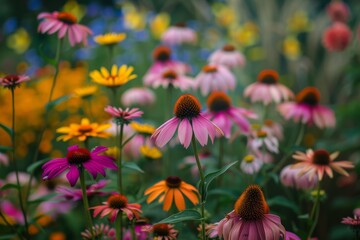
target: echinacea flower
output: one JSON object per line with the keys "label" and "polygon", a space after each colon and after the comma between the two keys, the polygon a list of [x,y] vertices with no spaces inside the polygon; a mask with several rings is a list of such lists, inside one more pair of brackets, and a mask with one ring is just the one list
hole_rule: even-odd
{"label": "echinacea flower", "polygon": [[212,92],[208,98],[207,101],[208,110],[203,115],[210,120],[220,128],[224,133],[225,137],[229,138],[231,134],[231,129],[233,125],[233,122],[239,127],[242,133],[249,134],[251,126],[247,118],[257,119],[257,115],[253,112],[249,110],[232,106],[231,98],[227,94],[223,92]]}
{"label": "echinacea flower", "polygon": [[84,99],[91,97],[96,91],[97,93],[98,87],[96,86],[86,86],[84,87],[78,88],[74,90],[75,95],[82,98],[86,98]]}
{"label": "echinacea flower", "polygon": [[109,113],[115,120],[118,123],[129,124],[131,120],[141,117],[141,115],[144,113],[137,108],[128,109],[130,108],[128,108],[124,109],[110,106],[108,106],[105,108],[105,112]]}
{"label": "echinacea flower", "polygon": [[284,100],[287,100],[294,97],[292,91],[282,84],[278,82],[279,80],[279,74],[275,70],[269,69],[265,69],[260,72],[257,78],[257,82],[251,84],[245,88],[244,92],[244,96],[250,98],[251,102],[262,102],[265,106],[273,102],[278,103]]}
{"label": "echinacea flower", "polygon": [[284,167],[281,172],[280,175],[280,180],[283,185],[288,187],[292,187],[298,189],[302,189],[306,190],[313,189],[317,186],[318,182],[318,178],[316,174],[313,178],[309,179],[308,173],[301,175],[300,173],[301,169],[297,168],[293,168],[292,165],[287,165],[289,166]]}
{"label": "echinacea flower", "polygon": [[324,31],[322,39],[323,44],[326,49],[331,52],[342,51],[349,45],[351,41],[352,35],[351,29],[345,24],[340,22],[335,22],[329,27]]}
{"label": "echinacea flower", "polygon": [[100,214],[101,219],[102,218],[107,215],[109,215],[110,222],[114,222],[115,220],[118,216],[118,214],[124,212],[127,216],[130,221],[134,218],[139,219],[142,212],[141,209],[141,205],[136,203],[128,203],[128,199],[123,195],[117,193],[113,193],[115,194],[110,195],[106,202],[103,202],[103,205],[102,205],[97,206],[89,208],[94,210],[93,216],[95,217]]}
{"label": "echinacea flower", "polygon": [[159,88],[157,87],[161,86],[164,88],[172,87],[177,88],[183,91],[191,89],[194,87],[194,81],[193,79],[182,74],[177,72],[176,70],[170,69],[163,69],[162,72],[156,73],[150,73],[144,77],[144,84],[148,86],[152,86],[154,88]]}
{"label": "echinacea flower", "polygon": [[3,215],[5,215],[6,219],[10,222],[14,224],[16,223],[20,224],[24,224],[24,217],[20,209],[19,209],[11,202],[7,200],[2,200],[0,203],[0,210]]}
{"label": "echinacea flower", "polygon": [[102,35],[98,35],[94,37],[94,41],[99,44],[102,45],[108,46],[112,46],[123,41],[126,37],[126,34],[124,33],[118,33],[110,32],[112,33],[107,33]]}
{"label": "echinacea flower", "polygon": [[217,131],[220,135],[224,135],[223,134],[222,130],[213,123],[204,117],[201,113],[201,106],[197,98],[190,94],[186,94],[179,97],[175,104],[174,111],[175,116],[163,124],[158,128],[156,130],[150,138],[154,139],[157,146],[162,147],[171,139],[177,129],[178,129],[178,137],[181,144],[187,149],[192,139],[194,133],[195,137],[199,142],[202,146],[206,145],[208,140],[209,135],[212,143]]}
{"label": "echinacea flower", "polygon": [[0,83],[4,88],[15,89],[15,87],[19,87],[20,85],[20,83],[25,82],[30,80],[31,79],[27,76],[23,75],[6,75],[8,76],[0,77]]}
{"label": "echinacea flower", "polygon": [[104,124],[92,123],[87,118],[83,118],[80,124],[76,124],[74,123],[69,125],[71,126],[67,127],[62,127],[57,129],[56,132],[59,133],[66,134],[64,135],[58,136],[57,141],[63,140],[61,141],[67,141],[73,138],[77,138],[80,141],[84,141],[88,139],[89,137],[93,137],[106,138],[110,136],[110,134],[104,131],[107,129],[112,125],[108,124]]}
{"label": "echinacea flower", "polygon": [[140,151],[144,157],[151,159],[158,159],[162,157],[162,153],[161,152],[158,148],[146,145],[144,145],[140,147]]}
{"label": "echinacea flower", "polygon": [[[57,186],[55,190],[58,194],[57,198],[61,199],[65,199],[68,201],[77,201],[82,200],[83,196],[82,195],[82,190],[80,189],[76,189],[63,186]],[[88,197],[97,196],[102,196],[106,194],[100,190],[105,187],[109,181],[107,180],[100,180],[99,182],[86,187],[86,194]]]}
{"label": "echinacea flower", "polygon": [[127,90],[122,94],[121,98],[121,102],[124,106],[128,107],[133,106],[147,106],[152,105],[155,101],[156,97],[153,91],[147,88],[141,87],[137,88],[132,88]]}
{"label": "echinacea flower", "polygon": [[308,149],[305,153],[297,151],[294,153],[293,158],[301,162],[292,165],[293,168],[300,168],[299,176],[307,173],[310,181],[317,176],[320,182],[323,178],[324,174],[326,174],[331,178],[333,178],[333,170],[337,172],[342,175],[349,176],[349,174],[343,169],[349,169],[354,168],[353,162],[347,161],[339,161],[335,162],[334,160],[339,154],[339,152],[335,152],[330,155],[326,150],[322,149],[317,150],[313,151],[312,149]]}
{"label": "echinacea flower", "polygon": [[336,122],[334,114],[332,110],[324,106],[319,104],[320,100],[320,93],[318,89],[314,87],[305,87],[301,92],[297,94],[296,98],[296,102],[286,102],[278,105],[277,108],[281,115],[286,119],[292,119],[296,122],[300,122],[304,124],[314,124],[320,128],[325,128],[334,127]]}
{"label": "echinacea flower", "polygon": [[199,203],[198,190],[193,186],[185,182],[176,176],[170,176],[165,179],[155,184],[146,190],[144,194],[149,195],[147,199],[147,203],[153,202],[156,198],[160,196],[159,202],[164,202],[163,209],[165,211],[169,211],[174,200],[176,206],[179,211],[185,210],[186,207],[183,195],[184,195],[195,205]]}
{"label": "echinacea flower", "polygon": [[165,31],[161,37],[161,41],[166,44],[171,45],[180,45],[186,43],[194,44],[197,40],[197,36],[195,31],[191,28],[187,27],[185,23],[179,23],[175,25],[170,27]]}
{"label": "echinacea flower", "polygon": [[107,148],[103,146],[99,146],[90,151],[85,148],[79,148],[76,144],[68,148],[67,156],[64,158],[56,158],[49,161],[42,166],[43,171],[42,176],[43,180],[51,179],[57,176],[68,169],[70,169],[66,176],[71,186],[75,185],[80,175],[79,167],[81,167],[88,171],[93,177],[95,179],[99,173],[104,176],[106,176],[105,168],[108,168],[114,170],[118,169],[112,158],[100,154],[107,150]]}
{"label": "echinacea flower", "polygon": [[245,58],[243,54],[236,50],[235,46],[230,44],[225,44],[222,48],[217,50],[213,53],[210,56],[208,60],[211,64],[212,63],[220,65],[223,65],[229,68],[242,67],[245,65]]}
{"label": "echinacea flower", "polygon": [[73,15],[67,12],[58,12],[54,11],[56,12],[50,13],[45,12],[39,14],[37,18],[42,20],[38,27],[38,31],[42,33],[47,33],[50,35],[58,32],[58,38],[60,39],[64,38],[66,34],[68,34],[68,38],[71,46],[73,46],[77,43],[81,43],[82,42],[85,46],[87,43],[87,35],[91,35],[92,31],[87,27],[83,25],[77,23],[77,18]]}
{"label": "echinacea flower", "polygon": [[81,232],[81,235],[83,239],[93,239],[93,237],[96,239],[103,239],[114,240],[116,239],[115,234],[115,229],[110,227],[109,225],[106,225],[102,223],[103,224],[96,224],[93,226],[92,227],[92,231],[94,235],[92,235],[88,228],[83,232]]}
{"label": "echinacea flower", "polygon": [[360,209],[358,208],[354,210],[354,217],[347,217],[342,219],[341,223],[348,225],[359,234],[360,234]]}
{"label": "echinacea flower", "polygon": [[243,172],[247,174],[253,174],[257,173],[260,169],[262,167],[263,163],[261,160],[261,159],[254,155],[251,154],[247,154],[242,160],[240,167]]}
{"label": "echinacea flower", "polygon": [[196,76],[195,80],[196,88],[200,89],[202,95],[204,96],[208,94],[213,91],[223,91],[232,90],[235,88],[236,82],[235,76],[233,74],[227,67],[220,65],[214,64],[210,64],[203,67],[201,72]]}
{"label": "echinacea flower", "polygon": [[258,185],[249,185],[235,203],[234,210],[227,214],[225,218],[219,222],[218,229],[218,235],[225,240],[245,240],[249,239],[264,240],[275,240],[284,239],[286,234],[285,228],[281,223],[281,219],[276,215],[269,213],[269,209],[262,191]]}
{"label": "echinacea flower", "polygon": [[350,17],[350,11],[348,6],[345,2],[339,1],[332,1],[327,5],[326,10],[328,15],[334,23],[338,21],[341,22],[345,22],[344,23],[348,21]]}
{"label": "echinacea flower", "polygon": [[279,151],[279,144],[278,139],[269,132],[266,131],[262,129],[255,129],[251,134],[248,141],[248,145],[250,149],[254,152],[258,154],[261,154],[261,150],[263,146],[269,151],[274,153],[278,153]]}
{"label": "echinacea flower", "polygon": [[[211,224],[205,224],[206,235],[210,238],[217,238],[218,236],[218,226],[219,222]],[[198,232],[201,232],[202,230],[202,225],[200,224],[198,228]]]}
{"label": "echinacea flower", "polygon": [[89,74],[93,81],[101,85],[111,88],[119,87],[136,78],[138,76],[135,74],[133,74],[134,68],[130,66],[124,65],[123,65],[119,67],[118,66],[114,64],[111,69],[111,71],[110,71],[104,67],[101,67],[100,70],[95,70],[91,72]]}
{"label": "echinacea flower", "polygon": [[2,165],[7,166],[9,163],[9,159],[7,155],[3,153],[0,152],[0,165]]}
{"label": "echinacea flower", "polygon": [[282,125],[270,119],[265,119],[262,128],[267,132],[268,132],[279,140],[282,140],[284,136],[283,135],[283,130]]}
{"label": "echinacea flower", "polygon": [[174,225],[163,223],[159,223],[161,224],[156,224],[152,226],[147,226],[143,227],[143,230],[150,233],[154,233],[153,234],[154,239],[159,240],[172,240],[177,239],[178,231],[173,228],[174,226]]}

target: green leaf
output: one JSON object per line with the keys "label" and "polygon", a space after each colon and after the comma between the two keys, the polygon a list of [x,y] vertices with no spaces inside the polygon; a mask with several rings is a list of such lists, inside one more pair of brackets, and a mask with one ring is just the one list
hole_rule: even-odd
{"label": "green leaf", "polygon": [[0,239],[3,240],[7,240],[14,239],[16,236],[16,234],[7,234],[9,235],[4,235],[0,236]]}
{"label": "green leaf", "polygon": [[48,200],[52,198],[58,194],[56,193],[51,193],[46,195],[33,200],[28,201],[28,204],[35,204],[43,202]]}
{"label": "green leaf", "polygon": [[125,168],[126,168],[137,171],[141,173],[145,173],[144,172],[135,162],[125,162],[121,165]]}
{"label": "green leaf", "polygon": [[172,215],[160,221],[159,223],[175,223],[192,220],[201,220],[202,218],[199,212],[195,210],[187,209],[185,210],[180,212]]}
{"label": "green leaf", "polygon": [[30,173],[31,173],[37,168],[49,160],[49,158],[44,158],[46,159],[43,159],[34,163],[32,163],[29,167],[28,165],[27,172]]}
{"label": "green leaf", "polygon": [[0,188],[0,190],[5,190],[15,188],[15,189],[19,189],[19,186],[16,184],[10,183],[8,183],[4,185]]}
{"label": "green leaf", "polygon": [[56,106],[72,97],[72,95],[67,95],[63,96],[52,101],[45,106],[46,111],[48,111],[55,107]]}
{"label": "green leaf", "polygon": [[0,152],[6,152],[11,150],[13,148],[10,146],[0,146]]}
{"label": "green leaf", "polygon": [[267,200],[268,205],[271,206],[277,205],[280,206],[286,207],[293,210],[295,213],[299,214],[300,212],[299,206],[286,198],[282,196],[277,196]]}
{"label": "green leaf", "polygon": [[0,124],[0,128],[1,128],[10,136],[12,136],[13,132],[13,130],[9,127],[1,123]]}
{"label": "green leaf", "polygon": [[298,218],[301,219],[307,219],[305,220],[309,219],[309,214],[307,213],[308,214],[299,215]]}

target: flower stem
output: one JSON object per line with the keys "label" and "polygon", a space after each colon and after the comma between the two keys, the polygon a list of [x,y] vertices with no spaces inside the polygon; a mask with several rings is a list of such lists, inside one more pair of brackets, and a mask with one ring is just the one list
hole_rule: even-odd
{"label": "flower stem", "polygon": [[132,221],[131,224],[130,228],[131,234],[131,236],[132,240],[137,240],[135,230],[135,221]]}
{"label": "flower stem", "polygon": [[51,88],[48,102],[51,102],[52,100],[53,95],[56,83],[57,77],[59,72],[59,68],[60,54],[62,43],[63,42],[62,39],[58,39],[57,47],[56,51],[55,60],[55,72]]}
{"label": "flower stem", "polygon": [[93,240],[95,239],[94,236],[92,220],[89,210],[89,205],[86,190],[85,180],[85,176],[83,167],[79,167],[80,175],[80,181],[82,192],[82,196],[84,208],[85,213],[89,230],[91,234]]}
{"label": "flower stem", "polygon": [[120,125],[119,142],[118,141],[119,147],[119,155],[117,159],[118,171],[118,189],[120,194],[123,194],[122,177],[122,152],[123,148],[122,144],[123,138],[123,131],[124,125],[122,122]]}
{"label": "flower stem", "polygon": [[312,222],[308,236],[308,238],[306,239],[310,239],[314,231],[318,221],[320,209],[320,204],[319,206],[320,200],[320,180],[318,183],[317,189],[317,193],[316,200],[311,211],[309,221]]}
{"label": "flower stem", "polygon": [[17,234],[20,239],[24,239],[23,237],[17,230],[14,226],[9,223],[1,211],[0,212],[0,216],[5,224],[7,225],[7,227],[11,228],[11,230]]}
{"label": "flower stem", "polygon": [[[221,137],[219,140],[219,154],[218,165],[218,169],[221,169],[223,167],[224,163],[223,164],[224,154],[224,144],[225,140],[224,137]],[[218,185],[220,186],[222,181],[222,177],[220,175],[218,178]]]}
{"label": "flower stem", "polygon": [[300,127],[297,138],[296,137],[295,146],[301,145],[300,144],[304,136],[305,131],[305,127],[306,125],[302,123],[300,123]]}
{"label": "flower stem", "polygon": [[201,223],[201,234],[202,240],[206,240],[205,227],[205,202],[206,190],[204,184],[205,184],[205,180],[203,172],[200,161],[198,156],[195,138],[193,132],[192,139],[192,143],[194,154],[199,172],[200,178],[199,190],[200,194],[200,198],[201,216],[202,216]]}
{"label": "flower stem", "polygon": [[123,236],[122,229],[123,222],[122,224],[122,211],[119,211],[118,215],[116,219],[115,225],[116,235],[116,240],[122,240]]}

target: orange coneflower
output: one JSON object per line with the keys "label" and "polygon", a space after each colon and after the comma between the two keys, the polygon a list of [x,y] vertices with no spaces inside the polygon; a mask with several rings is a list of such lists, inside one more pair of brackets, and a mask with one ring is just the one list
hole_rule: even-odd
{"label": "orange coneflower", "polygon": [[145,191],[145,195],[149,195],[148,200],[147,198],[147,203],[151,203],[153,201],[160,195],[159,202],[164,202],[163,210],[168,211],[171,207],[174,200],[175,200],[175,205],[180,212],[186,208],[184,199],[183,195],[185,195],[195,206],[199,201],[197,193],[198,193],[197,189],[193,186],[183,181],[177,176],[170,176],[163,180],[157,183]]}

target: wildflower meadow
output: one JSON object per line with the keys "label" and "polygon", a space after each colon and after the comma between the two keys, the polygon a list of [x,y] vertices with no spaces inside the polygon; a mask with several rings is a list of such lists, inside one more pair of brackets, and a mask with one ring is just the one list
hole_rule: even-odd
{"label": "wildflower meadow", "polygon": [[75,240],[79,239],[136,240],[215,239],[222,240],[360,240],[360,88],[360,2],[356,0],[220,0],[136,0],[70,0],[50,1],[40,0],[14,1],[2,0],[0,11],[0,239],[19,240]]}

